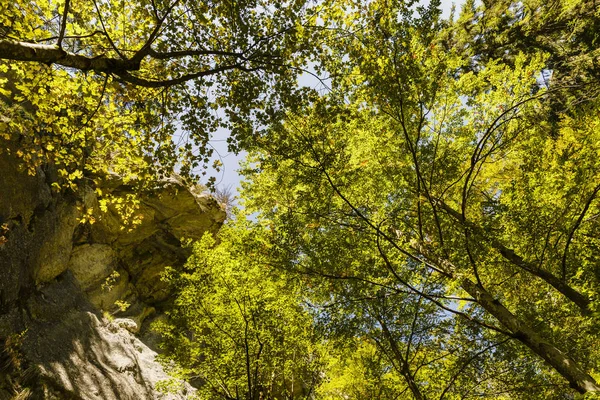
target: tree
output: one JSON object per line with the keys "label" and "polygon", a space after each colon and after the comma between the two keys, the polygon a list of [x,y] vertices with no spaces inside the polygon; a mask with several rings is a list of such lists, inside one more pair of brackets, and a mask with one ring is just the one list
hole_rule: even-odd
{"label": "tree", "polygon": [[157,177],[168,175],[176,168],[182,176],[197,178],[199,166],[207,167],[212,151],[208,143],[212,134],[221,126],[231,130],[230,145],[233,150],[253,137],[255,129],[279,118],[282,108],[293,106],[302,96],[294,83],[303,63],[300,54],[308,47],[310,32],[302,27],[317,18],[304,0],[284,2],[275,7],[260,1],[215,2],[211,1],[96,1],[79,3],[66,0],[55,2],[25,2],[7,3],[0,6],[0,100],[2,117],[0,128],[3,138],[13,143],[6,147],[21,157],[33,173],[35,168],[49,162],[55,164],[69,183],[109,170],[139,181],[156,181]]}
{"label": "tree", "polygon": [[[297,360],[293,349],[312,356],[311,335],[286,343],[292,329],[307,333],[312,323],[299,299],[310,301],[327,344],[338,340],[349,344],[323,373],[331,379],[320,392],[323,396],[364,395],[364,388],[377,388],[382,396],[409,395],[417,399],[482,397],[509,398],[573,398],[575,393],[599,393],[598,321],[598,201],[600,164],[598,160],[597,9],[592,1],[542,2],[537,0],[468,2],[458,20],[442,21],[437,0],[425,6],[414,0],[325,1],[310,7],[297,0],[275,7],[266,2],[210,3],[126,3],[94,2],[86,5],[21,3],[0,15],[0,57],[14,61],[0,64],[4,82],[0,133],[32,169],[51,161],[69,187],[76,189],[77,181],[116,171],[128,180],[154,181],[178,168],[187,176],[211,154],[206,145],[210,132],[222,125],[232,129],[232,147],[251,150],[242,205],[257,215],[258,224],[242,225],[237,234],[252,228],[261,240],[243,243],[224,233],[219,246],[205,238],[185,272],[171,272],[180,293],[168,323],[161,328],[167,339],[167,356],[185,377],[200,375],[206,395],[229,398],[294,395],[286,375],[277,376],[282,360]],[[328,76],[330,94],[317,98],[295,88],[296,75],[309,56],[316,71]],[[318,368],[305,356],[291,373],[313,383]],[[291,277],[304,282],[304,293],[281,285]],[[182,143],[173,142],[179,121],[188,134]],[[345,383],[356,379],[356,370],[368,374],[357,389]],[[276,267],[274,274],[259,271],[267,265]],[[225,119],[211,113],[224,110]]]}
{"label": "tree", "polygon": [[320,380],[321,360],[319,345],[310,315],[302,305],[300,288],[296,281],[273,269],[269,262],[268,251],[255,229],[251,233],[248,226],[224,228],[219,234],[219,244],[208,234],[194,246],[194,252],[183,271],[167,270],[164,278],[177,289],[177,296],[168,314],[168,320],[155,325],[164,338],[162,359],[167,367],[174,368],[176,376],[192,380],[198,385],[200,399],[278,399],[313,398],[315,389]]}
{"label": "tree", "polygon": [[477,7],[473,1],[467,1],[449,41],[473,58],[469,68],[476,68],[492,59],[505,63],[512,64],[519,53],[531,54],[537,52],[545,52],[544,79],[557,89],[563,86],[565,90],[558,90],[549,100],[552,105],[552,122],[557,122],[560,113],[568,112],[581,103],[597,97],[598,93],[598,70],[594,55],[597,49],[599,19],[598,6],[593,2],[581,0],[567,1],[543,1],[533,0],[516,2],[508,0],[483,1]]}
{"label": "tree", "polygon": [[[526,397],[568,396],[565,383],[580,393],[600,391],[594,376],[598,368],[596,321],[597,274],[590,261],[598,257],[595,237],[598,187],[597,138],[597,99],[593,97],[555,118],[556,109],[546,99],[556,91],[566,88],[541,81],[548,57],[544,52],[512,53],[512,60],[477,57],[477,68],[472,68],[474,55],[465,56],[464,47],[445,47],[457,28],[441,21],[435,4],[416,13],[412,4],[377,1],[357,5],[352,14],[332,15],[339,29],[349,33],[330,43],[322,68],[341,78],[332,83],[334,94],[300,115],[290,115],[284,127],[272,129],[264,140],[257,144],[245,194],[249,209],[260,212],[274,226],[274,240],[295,258],[298,272],[330,278],[336,287],[351,279],[413,295],[400,301],[433,303],[454,319],[463,319],[473,331],[470,338],[483,338],[482,353],[465,356],[445,373],[446,388],[432,389],[425,374],[410,373],[424,398],[471,392],[461,379],[472,367],[479,394],[509,393]],[[496,373],[502,360],[513,374],[508,381]],[[406,339],[390,335],[389,345],[406,346]],[[424,283],[423,276],[430,276],[440,286],[436,291]],[[517,383],[514,376],[527,369],[527,380]],[[342,298],[357,298],[356,291],[341,291]],[[369,325],[385,333],[384,320]],[[356,312],[346,308],[348,318]]]}

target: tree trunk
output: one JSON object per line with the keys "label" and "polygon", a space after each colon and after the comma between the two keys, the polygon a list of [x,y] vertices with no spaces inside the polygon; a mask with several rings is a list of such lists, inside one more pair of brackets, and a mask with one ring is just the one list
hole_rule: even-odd
{"label": "tree trunk", "polygon": [[536,354],[541,357],[560,374],[569,381],[571,387],[581,393],[592,392],[600,392],[600,387],[592,377],[582,369],[574,360],[551,344],[546,341],[528,325],[521,321],[506,308],[497,300],[492,297],[485,289],[468,279],[462,279],[461,284],[462,288],[478,302],[486,311],[492,315],[513,334],[514,337],[528,347]]}
{"label": "tree trunk", "polygon": [[580,308],[582,315],[590,315],[589,307],[590,301],[588,297],[574,289],[568,285],[558,277],[532,263],[526,261],[512,250],[503,245],[500,241],[495,238],[488,235],[483,228],[463,218],[461,214],[441,201],[438,202],[442,209],[464,226],[469,229],[475,234],[486,239],[491,243],[492,247],[499,251],[502,256],[508,261],[535,276],[543,280],[572,302]]}
{"label": "tree trunk", "polygon": [[387,325],[383,319],[379,319],[380,324],[381,322],[383,332],[390,345],[394,357],[398,363],[401,375],[405,378],[405,380],[415,399],[416,400],[426,400],[426,398],[421,392],[410,370],[407,360],[403,357],[399,348],[398,347],[396,342],[391,334],[388,329]]}

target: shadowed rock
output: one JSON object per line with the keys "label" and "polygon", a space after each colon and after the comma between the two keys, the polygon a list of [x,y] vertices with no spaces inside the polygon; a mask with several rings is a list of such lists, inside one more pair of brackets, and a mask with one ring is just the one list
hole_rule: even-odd
{"label": "shadowed rock", "polygon": [[[170,296],[169,288],[159,279],[166,266],[181,267],[191,250],[182,246],[183,239],[198,239],[206,232],[216,232],[225,219],[225,213],[212,197],[193,192],[175,178],[167,180],[154,190],[141,196],[138,214],[140,223],[131,229],[125,228],[116,210],[100,211],[98,198],[92,189],[83,187],[78,195],[53,193],[50,188],[52,174],[39,170],[34,177],[18,170],[19,161],[4,152],[0,155],[0,245],[0,364],[0,399],[16,395],[19,390],[28,390],[32,398],[55,399],[185,399],[193,389],[186,384],[178,394],[164,395],[155,391],[155,383],[169,377],[155,359],[156,353],[133,334],[143,330],[144,338],[155,344],[157,339],[143,326],[145,317],[157,318]],[[117,177],[109,177],[103,192],[118,197],[132,193],[131,187],[121,183]],[[96,219],[94,224],[79,224],[82,209],[91,209]],[[131,306],[123,313],[115,303],[120,299]],[[117,316],[111,322],[103,316],[110,314]]]}

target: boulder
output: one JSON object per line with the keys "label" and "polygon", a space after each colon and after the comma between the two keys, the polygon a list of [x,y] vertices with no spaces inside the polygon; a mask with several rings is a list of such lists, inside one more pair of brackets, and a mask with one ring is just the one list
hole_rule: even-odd
{"label": "boulder", "polygon": [[136,323],[129,319],[116,319],[112,321],[103,318],[87,300],[84,294],[78,291],[78,284],[70,272],[62,276],[57,282],[42,289],[39,294],[30,299],[28,308],[36,314],[44,317],[30,320],[27,329],[23,336],[22,352],[28,362],[36,365],[36,379],[43,387],[34,389],[41,392],[49,387],[56,391],[59,399],[110,400],[159,399],[170,400],[182,400],[190,397],[194,389],[182,382],[182,392],[165,395],[155,391],[155,384],[170,378],[155,359],[157,354],[131,333],[135,330]]}
{"label": "boulder", "polygon": [[91,289],[86,292],[89,301],[99,310],[114,311],[119,308],[116,304],[117,301],[128,301],[135,299],[136,290],[133,284],[130,282],[129,275],[126,270],[118,268],[112,272],[104,281],[103,283]]}
{"label": "boulder", "polygon": [[68,267],[84,290],[103,285],[109,285],[111,282],[106,282],[108,277],[115,272],[117,262],[114,250],[109,245],[103,244],[84,244],[78,246],[73,249],[68,265]]}
{"label": "boulder", "polygon": [[[51,281],[62,273],[67,269],[72,248],[73,248],[73,234],[78,222],[80,214],[75,204],[65,203],[57,203],[56,209],[46,213],[40,218],[40,222],[46,222],[40,226],[46,226],[45,238],[41,244],[36,263],[34,266],[35,281],[36,285]],[[35,229],[39,227],[32,224]]]}

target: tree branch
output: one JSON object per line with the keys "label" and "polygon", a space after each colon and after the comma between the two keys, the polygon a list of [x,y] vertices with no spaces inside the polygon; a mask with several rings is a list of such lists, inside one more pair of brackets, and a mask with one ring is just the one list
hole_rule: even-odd
{"label": "tree branch", "polygon": [[[120,59],[103,56],[89,57],[68,52],[56,46],[9,40],[0,40],[0,59],[4,59],[16,61],[36,62],[49,65],[55,64],[84,71],[92,71],[102,74],[108,73],[114,75],[123,81],[143,87],[154,88],[170,87],[198,78],[236,69],[246,72],[252,72],[262,69],[258,67],[246,67],[241,63],[229,64],[198,72],[187,74],[173,79],[153,80],[135,76],[129,73],[140,69],[140,61],[131,59]],[[153,53],[160,59],[167,59],[170,53]],[[206,51],[206,55],[218,53],[213,51]],[[175,51],[174,56],[182,56],[184,55]],[[200,55],[201,51],[197,51],[195,55]]]}
{"label": "tree branch", "polygon": [[460,375],[468,366],[470,363],[493,348],[498,346],[512,339],[509,337],[497,343],[494,343],[486,347],[482,350],[476,353],[465,361],[459,370],[453,375],[443,391],[440,396],[438,400],[442,400],[445,395],[451,388],[455,381]]}
{"label": "tree branch", "polygon": [[[104,35],[104,31],[97,30],[88,34],[80,35],[65,35],[64,34],[63,39],[82,39],[92,37],[98,34]],[[58,36],[54,36],[46,38],[35,40],[35,44],[36,43],[46,42],[56,40],[60,37]]]}
{"label": "tree branch", "polygon": [[153,5],[154,11],[157,18],[156,25],[151,33],[148,38],[146,42],[142,47],[132,58],[133,60],[140,61],[147,55],[152,45],[156,39],[162,25],[173,9],[177,5],[180,0],[175,0],[167,9],[162,17],[158,19],[158,13],[156,9],[154,2]]}
{"label": "tree branch", "polygon": [[553,287],[580,308],[582,315],[590,315],[589,305],[591,301],[587,296],[575,290],[549,271],[539,268],[535,264],[525,260],[513,250],[507,247],[497,239],[486,233],[485,230],[474,223],[469,221],[459,212],[455,210],[440,199],[437,200],[439,206],[458,222],[466,228],[470,229],[472,232],[485,239],[508,261],[535,276],[540,278]]}
{"label": "tree branch", "polygon": [[573,236],[575,232],[579,227],[583,220],[592,202],[600,189],[600,185],[596,186],[596,187],[586,203],[583,210],[577,220],[575,224],[569,233],[565,247],[562,259],[562,280],[565,281],[566,277],[566,265],[568,252]]}
{"label": "tree branch", "polygon": [[58,47],[51,45],[44,45],[3,39],[5,40],[0,40],[0,59],[4,59],[16,61],[21,61],[36,62],[50,65],[55,64],[84,71],[93,71],[99,73],[116,73],[120,71],[129,71],[138,70],[140,66],[139,64],[126,59],[118,59],[107,57],[103,55],[95,57],[88,57],[68,52]]}
{"label": "tree branch", "polygon": [[102,17],[102,14],[97,4],[96,0],[93,0],[93,2],[97,12],[98,18],[102,26],[103,30],[104,33],[111,46],[115,51],[121,58],[126,59],[117,47],[108,33]]}
{"label": "tree branch", "polygon": [[57,45],[60,48],[62,48],[62,42],[64,38],[66,28],[67,20],[67,16],[69,11],[70,5],[70,0],[65,0],[65,4],[62,17],[60,30],[58,38]]}
{"label": "tree branch", "polygon": [[[510,332],[505,331],[493,325],[491,325],[472,317],[465,313],[458,311],[446,306],[430,296],[414,287],[399,277],[390,261],[380,245],[379,240],[377,244],[380,254],[386,266],[398,281],[416,294],[426,299],[442,309],[446,311],[460,316],[471,322],[502,334],[510,336]],[[477,298],[475,297],[476,302],[480,304]],[[473,294],[468,292],[471,296]]]}
{"label": "tree branch", "polygon": [[166,80],[157,80],[157,81],[140,78],[130,74],[128,71],[124,71],[115,73],[119,79],[125,82],[131,83],[137,86],[152,88],[160,88],[173,86],[198,78],[236,69],[246,72],[251,72],[259,70],[261,68],[247,68],[240,64],[233,64],[214,68],[209,70],[202,71],[195,73],[187,74],[177,78]]}
{"label": "tree branch", "polygon": [[214,50],[201,49],[191,50],[182,50],[166,52],[156,52],[153,48],[148,48],[145,54],[146,55],[156,59],[164,60],[167,59],[179,58],[189,56],[199,56],[216,55],[237,57],[242,59],[247,60],[242,52],[233,52]]}

